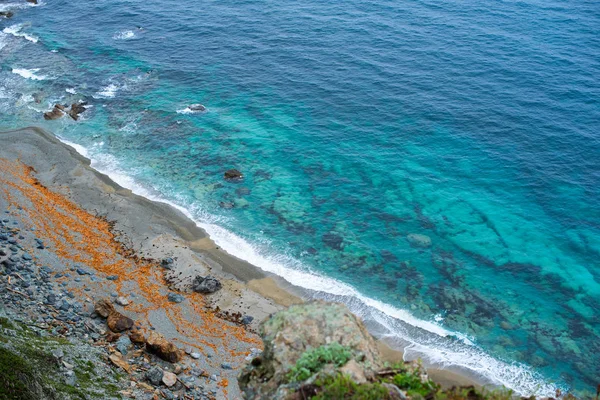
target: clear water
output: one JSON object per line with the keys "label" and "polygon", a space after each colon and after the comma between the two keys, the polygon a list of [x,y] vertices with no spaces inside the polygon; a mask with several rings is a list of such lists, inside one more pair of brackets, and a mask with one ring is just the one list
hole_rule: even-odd
{"label": "clear water", "polygon": [[[592,391],[600,376],[600,62],[600,8],[595,1],[428,1],[228,1],[188,2],[167,0],[71,2],[48,0],[33,8],[20,3],[14,18],[0,22],[0,108],[2,128],[39,125],[76,144],[94,160],[95,166],[144,194],[172,202],[188,211],[225,249],[301,286],[321,291],[314,295],[344,302],[401,346],[408,346],[407,357],[421,357],[433,364],[459,367],[524,393],[552,394],[555,387]],[[57,102],[68,103],[82,99],[91,105],[81,120],[44,121],[41,113]],[[223,171],[236,167],[246,175],[242,183],[224,182]],[[424,249],[408,242],[407,234],[428,235],[433,245]],[[209,110],[204,113],[185,113],[186,106],[202,102]],[[17,3],[0,2],[0,8],[15,8]]]}

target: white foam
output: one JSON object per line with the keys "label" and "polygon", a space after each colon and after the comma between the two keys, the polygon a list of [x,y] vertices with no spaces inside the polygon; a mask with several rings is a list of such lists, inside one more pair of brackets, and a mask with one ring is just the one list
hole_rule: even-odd
{"label": "white foam", "polygon": [[19,9],[36,6],[36,4],[31,3],[23,1],[22,2],[16,3],[8,3],[0,4],[0,12],[11,11],[17,9]]}
{"label": "white foam", "polygon": [[118,40],[128,40],[132,39],[136,37],[135,33],[131,30],[125,30],[117,32],[113,35],[113,39]]}
{"label": "white foam", "polygon": [[36,43],[37,43],[39,39],[35,36],[31,35],[27,33],[21,32],[22,28],[23,28],[23,24],[18,24],[8,27],[4,28],[3,31],[5,33],[10,34],[16,37],[22,37],[31,42]]}
{"label": "white foam", "polygon": [[[123,187],[130,189],[134,193],[152,200],[169,204],[180,211],[208,233],[213,241],[225,251],[262,269],[280,276],[293,285],[319,293],[318,297],[345,302],[353,312],[365,319],[375,321],[388,331],[387,337],[395,337],[409,344],[404,351],[405,360],[419,357],[439,367],[459,367],[472,372],[496,384],[505,386],[524,396],[535,395],[545,397],[553,397],[560,386],[544,382],[543,377],[529,367],[522,364],[504,362],[487,354],[466,336],[447,330],[435,322],[418,319],[409,312],[364,295],[348,284],[315,273],[295,259],[285,255],[264,255],[259,246],[254,246],[244,239],[216,224],[215,217],[202,215],[203,222],[192,214],[200,215],[202,211],[186,208],[165,198],[141,185],[120,169],[118,161],[113,156],[104,154],[94,154],[92,159],[89,151],[81,146],[60,138],[63,142],[73,147],[83,156],[91,159],[91,166],[106,175]],[[434,318],[437,322],[442,317],[438,315]]]}
{"label": "white foam", "polygon": [[110,84],[104,87],[94,95],[92,96],[95,98],[99,98],[96,96],[102,97],[109,98],[113,98],[116,94],[119,89],[119,87],[115,84]]}
{"label": "white foam", "polygon": [[36,75],[36,72],[40,71],[39,70],[39,68],[30,69],[20,68],[14,68],[13,67],[12,72],[25,78],[33,80],[43,80],[47,79],[47,76],[41,75]]}
{"label": "white foam", "polygon": [[77,94],[77,92],[75,88],[67,88],[64,90],[68,93],[73,94]]}

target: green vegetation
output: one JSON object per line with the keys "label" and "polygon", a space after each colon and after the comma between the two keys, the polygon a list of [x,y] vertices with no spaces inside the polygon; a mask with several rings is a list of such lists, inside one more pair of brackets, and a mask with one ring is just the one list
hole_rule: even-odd
{"label": "green vegetation", "polygon": [[25,382],[33,376],[33,372],[30,366],[19,356],[3,348],[0,348],[0,398],[8,400],[25,400],[34,398],[33,394]]}
{"label": "green vegetation", "polygon": [[352,381],[350,377],[346,375],[339,374],[336,376],[332,376],[316,381],[316,386],[320,388],[317,394],[311,398],[314,400],[326,400],[337,399],[360,400],[385,400],[391,398],[388,389],[379,383],[369,383],[360,385]]}
{"label": "green vegetation", "polygon": [[346,362],[352,358],[352,351],[348,348],[336,342],[331,344],[321,346],[304,352],[291,370],[288,375],[288,381],[293,382],[300,382],[306,380],[321,369],[325,364],[332,364],[339,367],[343,366]]}
{"label": "green vegetation", "polygon": [[[77,386],[72,386],[63,382],[63,377],[55,358],[51,355],[54,349],[63,348],[66,354],[73,345],[67,339],[48,336],[42,336],[32,330],[25,324],[12,322],[4,318],[0,318],[0,400],[21,400],[38,399],[42,400],[73,399],[87,400],[92,398],[103,399],[109,396],[113,398],[120,398],[118,386],[107,382],[106,377],[97,376],[93,362],[88,360],[75,360],[77,366],[74,370]],[[3,329],[9,329],[15,331],[9,335],[3,334]]]}
{"label": "green vegetation", "polygon": [[[390,400],[399,398],[398,389],[405,393],[402,395],[412,399],[445,400],[514,400],[515,396],[513,392],[507,389],[501,389],[489,390],[484,388],[478,389],[472,386],[464,387],[455,387],[445,390],[441,389],[439,385],[427,379],[421,379],[423,372],[421,365],[413,366],[398,364],[379,372],[371,382],[360,384],[355,383],[350,376],[339,374],[332,376],[319,377],[314,383],[301,386],[299,391],[303,398],[317,400]],[[563,399],[568,400],[575,400],[567,395]]]}

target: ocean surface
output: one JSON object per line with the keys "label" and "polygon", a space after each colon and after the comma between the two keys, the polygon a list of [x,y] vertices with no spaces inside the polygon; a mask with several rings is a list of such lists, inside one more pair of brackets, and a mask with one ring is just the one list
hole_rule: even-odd
{"label": "ocean surface", "polygon": [[[555,389],[595,392],[600,376],[600,9],[598,1],[527,0],[437,1],[432,0],[264,1],[99,0],[91,2],[44,0],[37,6],[16,0],[0,2],[0,10],[14,10],[14,18],[0,18],[0,129],[37,125],[53,132],[93,160],[93,166],[141,194],[177,205],[209,232],[220,247],[326,299],[344,301],[367,321],[373,331],[406,350],[406,358],[421,358],[429,364],[454,368],[526,394],[552,395]],[[68,117],[46,122],[41,115],[56,103],[70,104],[82,100],[89,105],[78,122]],[[226,182],[222,173],[236,167],[245,175],[242,182]],[[207,111],[193,113],[187,106],[200,102]]]}

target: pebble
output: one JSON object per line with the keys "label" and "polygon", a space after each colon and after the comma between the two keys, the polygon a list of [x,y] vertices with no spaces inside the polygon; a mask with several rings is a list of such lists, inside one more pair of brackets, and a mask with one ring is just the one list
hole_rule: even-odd
{"label": "pebble", "polygon": [[222,369],[231,370],[232,368],[231,364],[229,363],[222,363],[221,366]]}
{"label": "pebble", "polygon": [[110,281],[115,281],[119,278],[118,277],[117,275],[110,275],[112,276],[107,276],[106,279]]}
{"label": "pebble", "polygon": [[168,387],[174,386],[177,381],[177,377],[174,373],[166,371],[164,371],[163,374],[162,378],[162,382]]}
{"label": "pebble", "polygon": [[184,301],[186,299],[181,294],[173,293],[169,293],[168,296],[168,300],[175,303],[180,303]]}
{"label": "pebble", "polygon": [[202,356],[201,355],[200,353],[192,352],[191,354],[190,352],[190,357],[192,357],[194,359],[198,359]]}
{"label": "pebble", "polygon": [[130,303],[128,299],[122,296],[118,297],[117,298],[115,301],[118,305],[125,306],[129,305]]}

